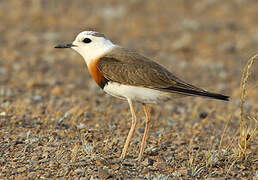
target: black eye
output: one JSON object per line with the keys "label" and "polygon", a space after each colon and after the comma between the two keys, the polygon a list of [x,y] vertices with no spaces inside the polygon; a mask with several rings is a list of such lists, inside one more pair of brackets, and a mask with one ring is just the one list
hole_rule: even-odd
{"label": "black eye", "polygon": [[86,43],[90,43],[91,41],[91,39],[87,38],[83,39],[83,42]]}

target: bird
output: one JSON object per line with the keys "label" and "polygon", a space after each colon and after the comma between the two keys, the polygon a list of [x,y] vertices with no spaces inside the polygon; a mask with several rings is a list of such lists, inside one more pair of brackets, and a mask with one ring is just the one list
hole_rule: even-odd
{"label": "bird", "polygon": [[132,117],[131,127],[127,136],[120,158],[124,160],[138,120],[132,103],[141,103],[145,114],[145,128],[140,147],[139,154],[137,160],[141,161],[142,159],[148,135],[152,122],[149,104],[159,104],[170,99],[189,96],[195,96],[216,99],[225,101],[229,101],[229,97],[221,94],[209,92],[203,89],[190,84],[180,79],[164,67],[156,62],[136,52],[136,50],[125,48],[112,42],[102,33],[94,31],[83,31],[78,34],[73,42],[56,45],[55,48],[71,48],[81,55],[86,63],[90,74],[100,88],[110,95],[120,99],[127,100]]}

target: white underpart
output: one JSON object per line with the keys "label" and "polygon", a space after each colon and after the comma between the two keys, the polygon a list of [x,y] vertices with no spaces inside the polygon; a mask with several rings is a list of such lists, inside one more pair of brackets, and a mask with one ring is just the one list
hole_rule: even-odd
{"label": "white underpart", "polygon": [[167,93],[152,89],[142,87],[138,87],[134,86],[124,85],[114,82],[108,82],[108,84],[104,87],[104,91],[109,94],[115,97],[122,99],[126,99],[128,98],[132,100],[132,101],[136,101],[149,104],[149,103],[154,104],[161,103],[159,102],[165,101],[171,98],[171,94]]}
{"label": "white underpart", "polygon": [[[79,33],[75,40],[73,41],[73,45],[75,45],[75,46],[71,48],[73,49],[81,55],[84,59],[88,67],[92,61],[94,61],[102,56],[108,52],[113,48],[116,46],[116,45],[111,42],[110,40],[106,39],[103,37],[98,37],[91,35],[95,32],[89,31],[85,31],[80,33]],[[88,38],[92,40],[90,43],[85,43],[84,44],[83,39]]]}

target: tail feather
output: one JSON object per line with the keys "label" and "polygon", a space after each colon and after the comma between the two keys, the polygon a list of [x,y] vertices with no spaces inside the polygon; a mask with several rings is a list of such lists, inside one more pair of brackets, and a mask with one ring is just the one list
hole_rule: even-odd
{"label": "tail feather", "polygon": [[206,91],[203,90],[203,91],[194,90],[190,89],[186,89],[175,87],[171,87],[167,88],[164,88],[163,90],[171,92],[176,92],[182,94],[195,96],[199,96],[211,98],[225,101],[229,101],[229,96],[226,96],[221,94],[213,93]]}

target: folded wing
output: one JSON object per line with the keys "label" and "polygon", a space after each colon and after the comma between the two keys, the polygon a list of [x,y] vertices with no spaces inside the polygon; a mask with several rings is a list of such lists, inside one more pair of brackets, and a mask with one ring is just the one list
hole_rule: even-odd
{"label": "folded wing", "polygon": [[139,86],[159,90],[165,92],[178,93],[183,95],[196,96],[201,96],[213,98],[223,100],[228,100],[229,97],[220,94],[212,93],[206,91],[202,89],[196,87],[181,80],[174,75],[162,66],[151,60],[145,57],[140,55],[134,51],[119,47],[116,48],[105,56],[99,59],[97,66],[99,70],[107,80],[123,84],[134,86]]}

